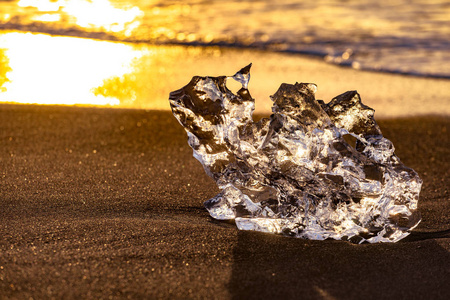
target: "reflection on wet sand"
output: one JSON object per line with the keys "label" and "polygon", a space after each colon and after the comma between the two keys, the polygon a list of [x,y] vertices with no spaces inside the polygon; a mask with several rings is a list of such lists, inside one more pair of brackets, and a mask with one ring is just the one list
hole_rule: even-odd
{"label": "reflection on wet sand", "polygon": [[113,76],[121,76],[130,70],[130,62],[144,54],[128,45],[116,43],[68,37],[54,37],[42,34],[28,34],[12,32],[0,35],[0,40],[2,47],[2,66],[3,86],[0,95],[0,101],[7,102],[51,104],[76,104],[115,105],[119,104],[119,99],[106,95],[94,95],[91,90],[102,85],[104,79]]}
{"label": "reflection on wet sand", "polygon": [[5,92],[6,90],[7,89],[3,87],[4,84],[9,81],[9,80],[6,75],[7,73],[11,71],[11,69],[9,65],[9,60],[7,56],[6,55],[6,49],[0,49],[0,92]]}

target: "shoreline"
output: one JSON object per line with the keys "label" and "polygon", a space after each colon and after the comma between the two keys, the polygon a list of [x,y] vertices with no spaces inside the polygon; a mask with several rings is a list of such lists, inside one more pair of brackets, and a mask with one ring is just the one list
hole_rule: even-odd
{"label": "shoreline", "polygon": [[371,244],[355,245],[340,241],[310,241],[254,232],[240,231],[232,224],[212,220],[203,205],[204,201],[214,196],[219,190],[192,155],[185,132],[169,111],[130,109],[0,104],[0,235],[0,296],[7,298],[128,298],[210,298],[213,294],[217,299],[274,298],[336,299],[419,298],[447,299],[450,295],[447,286],[450,256],[450,235],[438,236],[431,234],[450,229],[450,149],[450,121],[448,117],[422,116],[388,119],[377,119],[384,136],[393,142],[398,156],[405,165],[417,171],[423,180],[419,203],[422,221],[414,231],[423,235],[393,244]]}
{"label": "shoreline", "polygon": [[326,54],[318,52],[314,52],[309,50],[297,50],[283,49],[274,44],[263,44],[249,45],[229,43],[225,41],[211,42],[192,41],[194,42],[185,41],[183,42],[175,40],[159,41],[158,40],[132,39],[123,38],[104,32],[85,32],[87,31],[69,29],[65,31],[58,33],[60,29],[36,30],[31,26],[25,26],[21,29],[4,27],[0,27],[0,34],[13,32],[22,33],[40,34],[47,35],[54,37],[68,37],[102,41],[140,46],[151,46],[172,47],[170,46],[185,47],[218,48],[234,51],[253,51],[264,52],[270,55],[271,53],[276,54],[294,55],[309,59],[314,59],[335,66],[347,69],[351,69],[362,72],[366,72],[378,74],[399,75],[415,78],[434,79],[450,80],[450,75],[432,74],[424,74],[418,73],[397,71],[386,69],[367,68],[363,69],[353,68],[351,62],[347,61],[343,63],[331,63],[325,61]]}

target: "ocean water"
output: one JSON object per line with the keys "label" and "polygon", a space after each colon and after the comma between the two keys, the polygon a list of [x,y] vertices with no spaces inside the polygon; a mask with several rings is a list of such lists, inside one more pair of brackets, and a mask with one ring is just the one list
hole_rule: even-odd
{"label": "ocean water", "polygon": [[302,1],[280,0],[275,1],[263,0],[246,1],[232,0],[211,1],[197,0],[154,0],[150,1],[64,0],[0,1],[0,30],[43,33],[136,43],[159,44],[173,44],[207,46],[216,45],[313,55],[319,57],[328,63],[346,66],[356,69],[405,74],[429,77],[450,78],[450,2],[441,0],[345,0],[306,0]]}

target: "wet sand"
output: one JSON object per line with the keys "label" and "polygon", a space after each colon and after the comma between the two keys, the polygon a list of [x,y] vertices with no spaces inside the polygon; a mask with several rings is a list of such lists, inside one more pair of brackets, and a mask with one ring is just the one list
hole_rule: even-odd
{"label": "wet sand", "polygon": [[114,298],[151,299],[252,299],[449,299],[448,282],[450,271],[450,200],[450,118],[429,116],[383,120],[379,122],[385,136],[393,141],[397,154],[406,165],[415,169],[424,181],[419,204],[423,219],[413,235],[396,244],[356,245],[338,241],[310,241],[252,232],[239,232],[233,224],[213,221],[201,204],[218,192],[215,183],[205,175],[202,167],[192,156],[185,132],[168,111],[160,111],[0,104],[0,299],[91,299]]}

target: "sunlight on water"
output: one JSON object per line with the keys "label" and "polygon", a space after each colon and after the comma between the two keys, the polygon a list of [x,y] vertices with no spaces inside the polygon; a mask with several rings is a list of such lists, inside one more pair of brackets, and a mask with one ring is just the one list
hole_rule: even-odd
{"label": "sunlight on water", "polygon": [[[136,101],[136,87],[133,80],[133,64],[147,52],[129,44],[70,37],[56,37],[44,34],[7,32],[0,35],[0,102],[52,104],[127,105]],[[130,5],[121,5],[119,9],[106,0],[89,1],[85,0],[18,0],[15,14],[3,14],[2,19],[6,23],[19,15],[23,25],[34,27],[36,23],[45,24],[51,31],[65,25],[68,30],[81,30],[91,32],[119,33],[123,36],[130,36],[135,28],[139,26],[143,13],[138,7]]]}
{"label": "sunlight on water", "polygon": [[59,22],[58,26],[65,22],[67,26],[77,26],[86,30],[103,31],[116,33],[121,32],[126,36],[130,36],[135,28],[141,24],[139,20],[144,14],[138,7],[129,5],[118,8],[114,7],[109,0],[98,0],[94,1],[84,0],[55,0],[57,1],[45,0],[36,1],[34,0],[20,0],[17,4],[20,8],[33,10],[31,12],[25,13],[31,22],[37,21],[39,22],[50,23]]}
{"label": "sunlight on water", "polygon": [[[0,102],[7,102],[50,104],[74,104],[117,105],[121,101],[109,92],[105,83],[107,78],[120,78],[125,74],[132,71],[132,62],[142,56],[143,52],[125,44],[69,37],[54,37],[42,34],[27,34],[10,32],[0,36],[0,62],[2,66],[0,74]],[[122,93],[122,98],[129,96],[131,101],[135,100],[132,94]],[[117,90],[121,90],[120,86],[116,81],[115,94],[118,94]]]}

